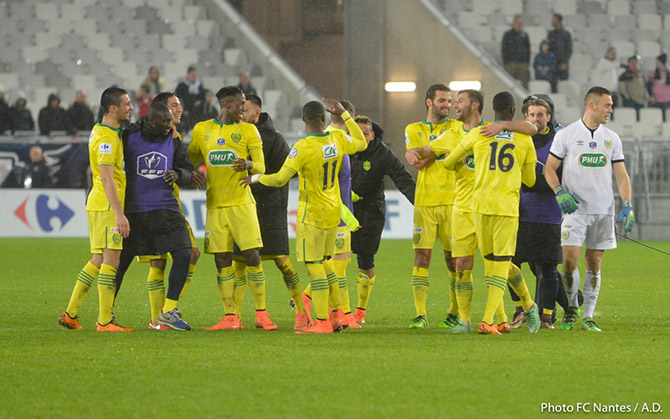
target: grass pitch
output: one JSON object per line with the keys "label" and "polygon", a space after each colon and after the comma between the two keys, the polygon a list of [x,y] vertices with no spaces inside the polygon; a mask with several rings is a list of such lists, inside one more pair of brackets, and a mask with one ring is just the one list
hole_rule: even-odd
{"label": "grass pitch", "polygon": [[[592,412],[597,402],[612,410],[616,404],[641,411],[644,402],[670,413],[668,354],[670,327],[668,314],[669,257],[626,241],[604,255],[602,286],[596,316],[603,333],[546,331],[531,336],[525,327],[503,336],[447,335],[437,327],[448,307],[446,271],[442,257],[434,257],[430,271],[429,330],[407,329],[415,314],[410,283],[413,254],[410,240],[385,240],[377,257],[377,277],[364,328],[327,336],[294,335],[293,316],[280,274],[271,262],[265,262],[268,296],[266,306],[280,329],[270,333],[253,329],[253,300],[247,292],[241,331],[207,332],[202,329],[217,323],[222,312],[212,255],[202,255],[193,283],[179,305],[193,332],[148,331],[149,311],[146,284],[147,265],[133,263],[114,307],[119,323],[137,329],[131,333],[104,334],[94,332],[98,306],[95,286],[79,313],[85,331],[69,331],[57,325],[56,318],[65,310],[77,274],[89,257],[87,239],[0,239],[0,354],[0,377],[5,395],[0,399],[0,417],[479,417],[538,417],[544,403],[578,411],[577,403],[585,403]],[[480,321],[486,299],[480,259],[476,265],[473,322]],[[348,271],[353,306],[356,300],[355,259]],[[308,283],[304,267],[297,264],[303,286]],[[533,293],[534,278],[524,266],[527,282]],[[514,307],[506,294],[507,313],[511,315]],[[655,242],[655,246],[670,250],[669,242]]]}

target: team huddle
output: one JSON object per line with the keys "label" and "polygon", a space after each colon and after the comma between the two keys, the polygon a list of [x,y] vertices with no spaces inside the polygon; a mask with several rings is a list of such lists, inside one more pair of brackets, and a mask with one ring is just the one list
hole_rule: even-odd
{"label": "team huddle", "polygon": [[[204,252],[214,255],[224,314],[219,323],[205,330],[240,330],[242,299],[248,284],[255,302],[255,327],[265,330],[278,329],[266,309],[265,275],[261,261],[271,259],[281,272],[295,310],[295,333],[331,333],[365,324],[366,311],[375,276],[374,263],[385,221],[383,177],[389,176],[414,207],[413,245],[415,254],[412,283],[416,315],[409,328],[428,328],[426,303],[429,286],[428,273],[434,241],[441,241],[449,276],[450,304],[446,319],[439,325],[449,333],[472,333],[473,266],[476,249],[482,254],[488,295],[479,334],[502,334],[526,322],[531,333],[554,328],[556,301],[565,309],[561,329],[571,330],[580,312],[580,277],[577,267],[582,244],[587,243],[582,329],[601,331],[592,319],[600,287],[600,264],[604,250],[616,247],[612,172],[625,205],[617,218],[629,232],[634,223],[629,180],[618,135],[603,126],[612,111],[611,93],[595,86],[586,94],[584,118],[557,132],[551,103],[533,95],[524,101],[525,121],[514,121],[515,101],[509,92],[500,92],[492,99],[496,123],[482,121],[483,94],[476,90],[463,90],[453,96],[448,87],[439,83],[428,88],[425,103],[428,110],[427,120],[406,126],[406,161],[419,170],[416,182],[382,140],[383,129],[366,116],[355,116],[353,103],[328,99],[309,102],[302,108],[306,135],[291,148],[275,129],[258,96],[246,96],[236,87],[223,87],[216,95],[222,110],[216,118],[196,124],[187,149],[176,131],[183,109],[173,93],[160,93],[149,107],[146,117],[121,130],[133,107],[125,89],[108,87],[100,98],[104,116],[90,134],[89,153],[93,184],[87,203],[92,258],[79,273],[68,307],[57,322],[68,329],[82,329],[77,313],[97,277],[99,298],[98,331],[132,331],[117,323],[112,309],[124,275],[133,259],[150,263],[148,282],[151,311],[150,329],[191,330],[177,305],[192,279],[200,252],[180,206],[178,186],[206,187],[207,212]],[[295,259],[305,263],[310,282],[303,292],[297,271],[289,258],[287,220],[288,180],[299,177]],[[352,314],[346,272],[352,251],[358,258],[357,308]],[[518,266],[526,261],[538,280],[534,302]],[[503,294],[508,285],[518,310],[510,324],[504,309]],[[173,258],[166,291],[164,281],[167,253]],[[206,181],[193,169],[204,162]],[[448,117],[454,98],[455,120]],[[563,282],[556,267],[563,262]],[[326,114],[331,113],[331,125],[326,128]]]}

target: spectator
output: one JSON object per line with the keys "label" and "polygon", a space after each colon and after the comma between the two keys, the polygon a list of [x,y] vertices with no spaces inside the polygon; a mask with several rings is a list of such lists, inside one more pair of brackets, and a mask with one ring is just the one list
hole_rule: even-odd
{"label": "spectator", "polygon": [[90,131],[95,124],[95,120],[93,112],[87,103],[85,93],[80,90],[76,92],[76,96],[74,101],[70,107],[65,113],[67,124],[67,130],[68,134],[75,135],[81,131]]}
{"label": "spectator", "polygon": [[29,156],[29,163],[24,167],[22,177],[21,185],[25,188],[47,188],[52,186],[52,180],[50,175],[48,166],[46,164],[41,147],[37,146],[30,147]]}
{"label": "spectator", "polygon": [[251,85],[251,81],[250,72],[245,71],[240,74],[239,83],[237,87],[247,96],[252,95],[257,95],[256,89]]}
{"label": "spectator", "polygon": [[40,134],[52,136],[53,131],[67,131],[66,116],[66,111],[60,105],[60,99],[57,95],[52,93],[48,96],[47,105],[40,110],[38,117],[38,122]]}
{"label": "spectator", "polygon": [[4,133],[10,129],[10,121],[9,108],[7,104],[4,99],[4,87],[0,85],[0,135],[4,134]]}
{"label": "spectator", "polygon": [[159,71],[156,66],[152,66],[149,70],[148,75],[144,83],[149,86],[149,93],[153,95],[157,95],[164,91],[164,83]]}
{"label": "spectator", "polygon": [[523,19],[519,16],[515,16],[513,23],[512,28],[506,32],[503,37],[501,49],[503,62],[505,70],[513,77],[521,82],[525,88],[528,88],[528,83],[530,76],[529,72],[530,54],[530,46],[528,34],[522,30],[523,24]]}
{"label": "spectator", "polygon": [[[544,80],[552,82],[554,73],[557,67],[557,62],[555,54],[549,50],[550,46],[548,40],[543,40],[540,45],[540,51],[535,56],[533,66],[535,70],[535,80]],[[555,81],[552,84],[552,92],[556,91]]]}
{"label": "spectator", "polygon": [[137,114],[139,118],[147,117],[147,111],[149,107],[153,100],[153,96],[150,92],[150,88],[148,84],[142,84],[138,89],[136,97],[136,105],[135,109]]}
{"label": "spectator", "polygon": [[618,106],[618,82],[622,67],[617,59],[617,50],[613,47],[609,47],[604,57],[601,57],[591,75],[591,81],[593,85],[601,86],[611,91],[614,104],[614,106]]}
{"label": "spectator", "polygon": [[197,69],[189,65],[186,78],[181,81],[176,88],[175,94],[181,101],[184,111],[182,117],[182,124],[179,128],[184,128],[187,133],[194,126],[193,118],[193,112],[198,105],[204,100],[204,88],[201,81],[197,77]]}
{"label": "spectator", "polygon": [[670,70],[667,65],[667,53],[664,52],[656,58],[656,68],[650,72],[648,82],[650,97],[650,104],[661,109],[663,112],[663,121],[666,122],[666,109],[670,108]]}
{"label": "spectator", "polygon": [[19,131],[34,131],[35,125],[31,112],[26,106],[26,99],[21,95],[16,101],[13,107],[9,109],[10,125],[12,133]]}
{"label": "spectator", "polygon": [[215,118],[218,116],[218,110],[212,103],[213,98],[213,94],[211,90],[205,89],[205,98],[200,105],[195,108],[193,114],[193,124]]}
{"label": "spectator", "polygon": [[555,75],[555,80],[567,80],[569,77],[569,61],[572,54],[572,41],[570,33],[563,27],[561,14],[555,13],[552,19],[552,25],[555,29],[548,32],[548,38],[550,45],[550,49],[556,56],[558,66]]}
{"label": "spectator", "polygon": [[624,107],[631,107],[636,109],[637,117],[639,120],[639,110],[645,106],[647,97],[646,84],[643,75],[639,69],[637,56],[631,56],[628,60],[626,71],[619,77],[619,91],[622,97]]}

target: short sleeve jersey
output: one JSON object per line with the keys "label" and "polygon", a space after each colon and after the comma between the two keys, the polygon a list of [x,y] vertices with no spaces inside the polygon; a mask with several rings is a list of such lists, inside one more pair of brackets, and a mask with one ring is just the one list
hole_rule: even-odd
{"label": "short sleeve jersey", "polygon": [[297,217],[298,222],[324,229],[336,227],[340,221],[340,188],[337,178],[344,154],[354,154],[357,150],[357,146],[353,139],[344,133],[336,131],[326,133],[309,135],[295,144],[286,160],[284,165],[298,173],[300,194]]}
{"label": "short sleeve jersey", "polygon": [[[459,211],[464,212],[470,212],[474,182],[475,167],[474,164],[474,154],[470,151],[454,166],[455,180],[455,195],[454,204]],[[467,134],[470,130],[465,129],[462,122],[456,121],[460,123],[454,125],[440,137],[431,143],[430,147],[436,155],[441,155],[446,153],[450,153]],[[491,122],[482,122],[482,125],[487,125]]]}
{"label": "short sleeve jersey", "polygon": [[550,154],[561,160],[563,166],[562,185],[567,192],[572,193],[580,200],[579,208],[575,213],[588,214],[599,214],[614,215],[614,203],[612,177],[613,173],[612,164],[624,161],[621,139],[616,133],[602,124],[592,133],[580,119],[557,133],[550,150]]}
{"label": "short sleeve jersey", "polygon": [[215,119],[211,119],[196,124],[193,130],[191,143],[189,144],[188,151],[195,166],[204,160],[207,172],[207,208],[227,207],[246,204],[255,202],[250,188],[244,188],[239,185],[240,178],[247,175],[247,171],[237,172],[233,170],[232,164],[236,158],[249,159],[251,148],[262,149],[262,140],[256,127],[252,124],[242,122],[230,123],[222,123]]}
{"label": "short sleeve jersey", "polygon": [[120,128],[113,128],[98,122],[93,128],[89,137],[89,156],[93,185],[88,197],[86,207],[86,211],[104,211],[112,209],[105,193],[103,185],[100,176],[99,165],[108,165],[113,166],[113,178],[116,184],[117,192],[122,208],[125,200],[126,179],[123,155],[123,146]]}
{"label": "short sleeve jersey", "polygon": [[529,165],[535,166],[537,159],[531,136],[513,132],[504,131],[494,137],[488,138],[480,134],[480,126],[470,131],[459,144],[466,152],[458,153],[465,155],[470,149],[474,155],[475,174],[471,210],[480,214],[518,217],[519,193],[521,186],[523,167]]}
{"label": "short sleeve jersey", "polygon": [[[452,205],[454,201],[454,171],[448,170],[441,164],[437,164],[433,163],[419,171],[416,184],[415,195],[415,206],[433,206]],[[409,125],[405,128],[405,141],[407,150],[423,147],[429,144],[451,128],[455,124],[460,122],[446,118],[438,124],[434,125],[426,121],[417,122]],[[438,155],[438,161],[444,160],[444,154]]]}

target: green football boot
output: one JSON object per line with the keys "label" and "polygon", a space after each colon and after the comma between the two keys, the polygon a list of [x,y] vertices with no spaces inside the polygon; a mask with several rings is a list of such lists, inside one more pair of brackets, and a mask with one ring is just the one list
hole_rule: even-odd
{"label": "green football boot", "polygon": [[582,330],[588,331],[591,332],[601,332],[601,330],[597,325],[592,318],[584,318],[582,322]]}
{"label": "green football boot", "polygon": [[411,325],[410,323],[409,328],[426,328],[428,327],[428,323],[426,318],[422,316],[417,316],[417,317],[413,319]]}
{"label": "green football boot", "polygon": [[440,322],[439,328],[451,329],[452,328],[459,324],[458,317],[458,315],[450,314],[448,314],[445,320],[441,323]]}
{"label": "green football boot", "polygon": [[530,333],[538,333],[541,328],[541,322],[539,314],[539,309],[537,304],[533,303],[533,307],[524,313],[526,318],[526,322]]}
{"label": "green football boot", "polygon": [[447,330],[446,333],[461,334],[469,333],[473,333],[473,330],[470,322],[464,323],[466,322],[461,322],[459,321],[456,325]]}
{"label": "green football boot", "polygon": [[560,330],[564,330],[567,331],[572,330],[576,321],[577,317],[577,309],[572,307],[570,307],[565,313],[564,317],[560,326]]}

